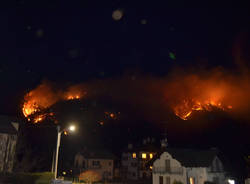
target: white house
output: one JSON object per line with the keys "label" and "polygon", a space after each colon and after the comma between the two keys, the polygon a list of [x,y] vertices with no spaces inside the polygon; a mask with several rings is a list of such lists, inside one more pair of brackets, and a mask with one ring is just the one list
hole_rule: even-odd
{"label": "white house", "polygon": [[18,139],[18,129],[19,125],[15,120],[15,118],[12,118],[8,116],[0,115],[0,172],[12,172],[14,164],[15,155],[17,139]]}
{"label": "white house", "polygon": [[222,184],[226,183],[225,178],[225,174],[222,163],[214,150],[202,151],[193,150],[187,149],[165,149],[167,150],[160,154],[160,157],[153,162],[153,184],[172,184],[175,182],[180,182],[184,184],[202,184],[211,182],[217,184]]}

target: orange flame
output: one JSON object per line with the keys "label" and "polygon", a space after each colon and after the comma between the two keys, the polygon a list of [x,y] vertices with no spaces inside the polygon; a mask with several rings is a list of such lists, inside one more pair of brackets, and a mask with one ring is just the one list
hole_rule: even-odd
{"label": "orange flame", "polygon": [[229,110],[233,108],[232,103],[235,102],[235,99],[231,98],[231,91],[235,91],[233,85],[228,83],[225,79],[223,80],[218,76],[211,76],[205,79],[196,75],[188,75],[190,76],[185,76],[180,79],[176,80],[176,78],[168,87],[168,89],[173,92],[167,94],[170,101],[172,100],[174,102],[171,105],[174,112],[177,116],[184,120],[188,119],[194,111],[211,111],[215,108],[225,111]]}
{"label": "orange flame", "polygon": [[229,105],[226,107],[222,106],[220,102],[211,101],[207,101],[200,103],[202,102],[192,100],[188,101],[189,100],[184,100],[183,103],[180,104],[175,107],[174,106],[174,111],[177,116],[184,120],[187,120],[191,115],[193,111],[211,111],[213,106],[214,107],[215,107],[222,110],[228,110],[233,108],[231,107],[233,106]]}
{"label": "orange flame", "polygon": [[74,100],[82,98],[86,93],[87,92],[83,91],[82,86],[81,87],[77,86],[73,86],[67,89],[65,93],[60,90],[54,90],[51,85],[45,82],[44,82],[36,88],[25,95],[24,99],[24,103],[22,109],[24,116],[28,119],[26,120],[31,121],[31,116],[33,117],[32,120],[35,124],[44,120],[48,117],[52,117],[54,115],[51,111],[51,113],[41,113],[59,101],[64,100]]}

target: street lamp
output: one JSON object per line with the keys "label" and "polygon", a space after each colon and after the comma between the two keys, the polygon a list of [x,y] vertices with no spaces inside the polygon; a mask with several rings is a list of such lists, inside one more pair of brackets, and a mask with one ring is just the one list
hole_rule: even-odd
{"label": "street lamp", "polygon": [[54,177],[55,179],[57,178],[57,174],[58,160],[59,150],[61,138],[62,131],[63,132],[68,130],[72,132],[75,131],[75,126],[73,125],[69,126],[68,128],[61,130],[60,131],[60,126],[57,126],[57,141],[56,152],[55,167],[55,173]]}

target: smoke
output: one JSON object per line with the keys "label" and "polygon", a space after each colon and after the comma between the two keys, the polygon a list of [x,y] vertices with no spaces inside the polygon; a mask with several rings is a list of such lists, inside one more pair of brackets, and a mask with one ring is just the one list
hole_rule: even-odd
{"label": "smoke", "polygon": [[44,82],[36,88],[28,93],[24,98],[25,101],[23,111],[26,117],[32,114],[35,114],[43,109],[47,109],[57,102],[66,100],[87,99],[104,99],[112,103],[120,104],[119,106],[129,107],[135,116],[141,116],[150,121],[164,121],[169,113],[173,112],[177,116],[184,120],[190,118],[193,111],[212,111],[214,107],[230,113],[248,113],[250,98],[250,85],[248,75],[233,75],[221,69],[216,69],[209,71],[187,72],[183,70],[176,70],[167,76],[160,78],[145,75],[131,76],[127,75],[117,79],[94,80],[81,84],[73,85],[65,89],[61,88],[55,88],[53,84],[49,82]]}

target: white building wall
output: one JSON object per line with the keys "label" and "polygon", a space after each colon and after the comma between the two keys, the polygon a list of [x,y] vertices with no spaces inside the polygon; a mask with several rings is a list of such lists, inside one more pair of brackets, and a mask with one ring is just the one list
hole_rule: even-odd
{"label": "white building wall", "polygon": [[173,158],[172,157],[169,153],[165,152],[160,156],[160,159],[158,159],[154,162],[153,167],[153,171],[155,167],[156,168],[160,168],[158,167],[164,168],[165,166],[165,160],[170,160],[170,169],[173,168],[181,168],[183,169],[183,173],[182,174],[178,174],[162,173],[157,173],[153,172],[153,184],[159,184],[159,177],[162,176],[163,176],[163,184],[167,184],[167,177],[170,177],[170,184],[173,184],[174,181],[179,181],[183,183],[183,184],[187,184],[186,168],[181,165],[180,162]]}
{"label": "white building wall", "polygon": [[[219,184],[223,184],[226,183],[225,173],[224,170],[223,165],[219,158],[217,157],[216,156],[212,162],[212,163],[211,167],[207,168],[206,167],[207,177],[207,181],[209,181],[214,182],[214,178],[216,178],[217,177],[219,181]],[[215,170],[213,172],[212,168],[212,166]],[[216,163],[217,161],[217,165]],[[220,168],[217,168],[218,167]]]}
{"label": "white building wall", "polygon": [[188,168],[186,169],[187,173],[187,181],[188,179],[187,183],[189,183],[189,179],[190,177],[194,178],[195,182],[195,184],[204,184],[205,181],[207,181],[207,175],[206,168],[200,167],[196,167],[198,168]]}
{"label": "white building wall", "polygon": [[246,178],[248,179],[245,179],[245,184],[250,184],[250,178]]}
{"label": "white building wall", "polygon": [[[223,184],[226,183],[225,178],[225,174],[221,172],[220,173],[216,172],[211,172],[207,171],[207,181],[209,181],[214,182],[214,178],[217,177],[218,177],[219,181],[219,184]],[[207,170],[209,170],[208,167]]]}

